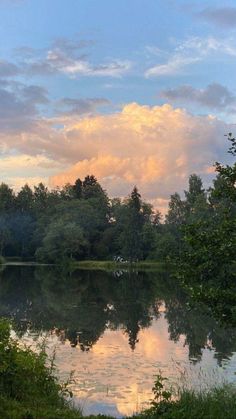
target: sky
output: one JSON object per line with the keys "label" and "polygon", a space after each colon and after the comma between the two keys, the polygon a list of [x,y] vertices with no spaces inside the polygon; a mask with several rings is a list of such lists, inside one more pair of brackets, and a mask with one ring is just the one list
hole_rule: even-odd
{"label": "sky", "polygon": [[188,178],[191,173],[198,173],[208,187],[214,175],[213,163],[217,161],[228,162],[225,133],[235,132],[236,96],[235,80],[236,68],[236,1],[128,0],[0,0],[0,181],[7,183],[16,190],[26,183],[32,186],[42,181],[51,188],[74,182],[78,177],[82,178],[89,174],[94,174],[110,196],[127,196],[136,184],[144,198],[162,211],[166,209],[169,197],[176,191],[180,192],[187,188]]}

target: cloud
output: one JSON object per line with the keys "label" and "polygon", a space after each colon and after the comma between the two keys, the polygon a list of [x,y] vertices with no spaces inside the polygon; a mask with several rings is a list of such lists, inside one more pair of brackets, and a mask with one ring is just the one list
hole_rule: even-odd
{"label": "cloud", "polygon": [[[145,73],[145,77],[149,78],[152,77],[169,76],[183,73],[187,67],[194,64],[205,60],[208,56],[212,56],[217,53],[217,57],[219,54],[228,55],[234,57],[236,56],[235,42],[231,39],[227,39],[219,40],[213,37],[209,37],[204,39],[199,37],[190,37],[185,41],[176,46],[173,51],[169,53],[169,56],[166,60],[166,53],[164,54],[166,62],[164,63],[159,63],[148,68]],[[152,55],[156,56],[154,46],[152,49],[147,49],[150,52],[154,51]]]}
{"label": "cloud", "polygon": [[225,28],[231,28],[236,26],[236,7],[222,7],[218,8],[208,7],[203,10],[197,14],[198,17],[203,19],[218,26],[220,25],[221,26]]}
{"label": "cloud", "polygon": [[0,135],[7,132],[12,132],[14,131],[18,133],[21,130],[27,130],[31,128],[35,118],[38,113],[38,105],[46,104],[48,103],[47,92],[44,88],[38,86],[32,85],[27,86],[21,83],[13,82],[4,82],[3,80],[2,86],[0,82]]}
{"label": "cloud", "polygon": [[88,54],[84,52],[84,49],[93,45],[93,41],[89,40],[71,40],[63,38],[59,38],[54,41],[48,49],[35,50],[31,48],[25,47],[18,48],[15,52],[16,56],[21,59],[20,63],[22,72],[32,76],[37,75],[54,75],[58,73],[64,74],[70,77],[84,76],[93,77],[120,77],[125,74],[131,69],[132,65],[131,61],[120,59],[108,59],[100,63],[94,63],[90,62]]}
{"label": "cloud", "polygon": [[166,99],[171,102],[188,103],[196,103],[205,107],[227,112],[227,110],[232,111],[232,106],[236,104],[236,97],[224,86],[220,84],[216,83],[212,83],[204,89],[197,89],[189,85],[183,85],[176,88],[164,90],[162,92],[162,96]]}
{"label": "cloud", "polygon": [[25,100],[29,101],[34,104],[47,104],[49,101],[47,97],[47,93],[48,94],[46,89],[40,86],[34,85],[28,85],[30,86],[25,86],[21,91],[22,96],[26,99]]}
{"label": "cloud", "polygon": [[96,77],[120,77],[126,73],[130,70],[132,65],[130,61],[126,60],[114,60],[110,62],[102,64],[94,65],[90,64],[83,56],[79,59],[74,59],[66,57],[68,56],[63,57],[52,51],[49,51],[46,59],[42,60],[36,61],[29,65],[28,70],[29,74],[36,75],[53,75],[56,73],[62,73],[71,77],[81,76]]}
{"label": "cloud", "polygon": [[95,65],[91,65],[89,62],[81,60],[76,60],[62,67],[61,71],[69,75],[95,76],[108,77],[120,77],[131,69],[131,62],[127,60],[116,60],[103,64]]}
{"label": "cloud", "polygon": [[43,168],[52,170],[52,172],[56,168],[58,168],[58,163],[44,156],[37,155],[35,156],[26,155],[22,154],[23,155],[12,155],[6,156],[0,159],[1,171],[6,173],[7,174],[9,170],[13,173],[14,170],[14,175],[18,175],[21,171],[22,174],[22,169],[26,170],[34,168]]}
{"label": "cloud", "polygon": [[169,59],[167,63],[163,64],[159,64],[147,70],[145,74],[146,77],[150,77],[154,76],[156,77],[160,76],[175,75],[179,73],[187,66],[191,64],[195,63],[199,61],[199,57],[183,57],[179,55],[175,55]]}
{"label": "cloud", "polygon": [[95,41],[91,40],[79,39],[69,39],[61,37],[57,38],[53,41],[52,46],[53,50],[62,51],[63,51],[72,56],[77,54],[78,51],[87,47],[93,46]]}
{"label": "cloud", "polygon": [[198,173],[208,180],[209,176],[206,168],[217,160],[222,160],[222,154],[225,149],[224,135],[230,128],[224,123],[211,116],[194,116],[181,109],[175,109],[169,105],[149,107],[132,103],[125,106],[120,112],[109,115],[99,115],[88,118],[81,118],[77,121],[69,120],[65,123],[63,130],[65,145],[69,146],[72,155],[67,154],[67,159],[72,162],[67,169],[50,178],[53,186],[62,185],[68,182],[73,183],[77,177],[82,177],[92,173],[97,177],[112,196],[126,196],[136,183],[146,198],[150,199],[164,207],[170,194],[184,189],[189,175],[194,172]]}
{"label": "cloud", "polygon": [[92,113],[96,111],[98,107],[100,107],[105,106],[110,104],[110,101],[104,98],[88,98],[84,99],[80,98],[78,99],[72,98],[68,98],[67,97],[58,101],[58,106],[64,114],[66,113],[70,115],[73,114],[79,114],[77,115]]}
{"label": "cloud", "polygon": [[[0,163],[1,173],[6,177],[14,179],[28,177],[50,177],[50,185],[54,187],[63,185],[68,182],[73,183],[78,177],[82,178],[88,174],[94,174],[111,196],[127,196],[136,183],[143,197],[164,211],[171,193],[186,189],[188,176],[194,172],[200,174],[207,183],[212,176],[208,168],[216,161],[222,161],[222,155],[227,155],[224,134],[233,131],[232,127],[211,116],[194,116],[179,108],[175,109],[171,105],[153,106],[142,106],[136,103],[129,103],[120,110],[111,114],[78,115],[69,113],[52,118],[41,118],[37,115],[30,127],[0,132],[0,151],[6,155],[14,152],[20,155],[33,157],[30,165],[26,157],[22,157],[17,165],[18,157],[11,161],[11,165],[6,162]],[[25,176],[24,166],[29,168]]]}
{"label": "cloud", "polygon": [[10,77],[18,75],[20,73],[20,69],[14,64],[10,62],[4,60],[0,60],[0,77]]}
{"label": "cloud", "polygon": [[27,183],[31,187],[41,182],[48,184],[48,177],[55,173],[57,171],[61,169],[62,165],[53,160],[41,155],[32,156],[24,154],[17,154],[15,155],[10,155],[0,158],[1,178],[12,187],[16,190],[19,190],[23,185]]}

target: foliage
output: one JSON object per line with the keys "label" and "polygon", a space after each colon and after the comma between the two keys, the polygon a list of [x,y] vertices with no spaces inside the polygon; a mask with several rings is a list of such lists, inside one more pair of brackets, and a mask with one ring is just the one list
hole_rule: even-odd
{"label": "foliage", "polygon": [[37,249],[36,254],[37,259],[45,261],[62,263],[69,259],[76,258],[78,259],[88,245],[88,243],[84,237],[83,231],[79,225],[72,221],[65,220],[61,218],[56,221],[50,224],[47,232],[43,240],[43,246]]}
{"label": "foliage", "polygon": [[193,391],[181,390],[179,399],[175,401],[164,400],[152,408],[147,410],[136,416],[136,418],[141,419],[157,418],[164,419],[222,419],[223,416],[226,419],[235,419],[236,415],[236,391],[234,387],[229,385],[226,385],[222,387],[198,393],[194,393]]}
{"label": "foliage", "polygon": [[157,419],[155,418],[165,419],[222,419],[222,411],[225,419],[234,419],[236,416],[236,388],[232,385],[225,385],[204,391],[196,392],[182,388],[178,389],[178,396],[175,395],[173,389],[167,391],[165,383],[169,381],[159,373],[156,377],[153,389],[154,397],[153,401],[151,403],[151,408],[145,410],[140,414],[136,415],[136,418],[141,419]]}
{"label": "foliage", "polygon": [[76,418],[81,417],[80,411],[74,412],[70,409],[69,404],[66,400],[69,394],[67,387],[59,383],[55,375],[55,368],[52,360],[51,366],[46,366],[47,357],[43,346],[38,354],[34,353],[30,348],[21,348],[17,340],[11,338],[10,329],[10,325],[6,320],[0,319],[0,357],[1,361],[0,368],[0,416],[8,419],[47,418],[61,418],[65,417],[72,418]]}
{"label": "foliage", "polygon": [[[214,313],[221,322],[227,320],[228,323],[235,325],[236,323],[235,309],[236,305],[236,290],[235,281],[236,273],[235,269],[236,257],[236,190],[235,186],[236,174],[236,164],[229,165],[225,166],[219,163],[216,163],[217,176],[208,192],[208,199],[206,200],[204,194],[199,185],[199,197],[195,203],[192,211],[185,222],[180,229],[183,239],[183,245],[176,260],[176,267],[178,271],[178,275],[181,279],[186,289],[195,300],[203,301],[209,305]],[[232,145],[229,152],[235,156],[236,155],[235,144],[235,140],[230,133],[228,138]]]}

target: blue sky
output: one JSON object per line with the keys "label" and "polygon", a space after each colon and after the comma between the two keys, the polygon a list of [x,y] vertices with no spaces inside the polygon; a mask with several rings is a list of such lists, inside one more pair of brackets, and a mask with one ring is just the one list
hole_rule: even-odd
{"label": "blue sky", "polygon": [[[168,195],[176,189],[185,187],[189,174],[196,170],[209,184],[212,162],[224,158],[225,141],[223,134],[234,127],[236,104],[235,74],[236,70],[236,1],[223,2],[218,1],[100,0],[0,0],[0,140],[2,180],[10,183],[12,187],[18,188],[25,182],[32,184],[41,180],[52,186],[61,185],[93,170],[103,185],[113,195],[126,195],[136,182],[147,199],[151,199],[155,205],[165,206]],[[174,140],[165,132],[168,128],[173,134]],[[135,169],[137,165],[143,170],[141,174]],[[172,157],[174,145],[177,151]],[[171,179],[170,170],[174,173]]]}

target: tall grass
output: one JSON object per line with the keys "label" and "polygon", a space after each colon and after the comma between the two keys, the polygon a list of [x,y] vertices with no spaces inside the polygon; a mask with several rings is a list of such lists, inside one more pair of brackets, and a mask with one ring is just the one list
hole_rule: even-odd
{"label": "tall grass", "polygon": [[153,388],[154,398],[149,409],[147,409],[138,415],[136,419],[153,419],[157,418],[164,419],[236,419],[236,387],[231,384],[222,384],[216,387],[208,387],[204,384],[204,389],[197,392],[193,390],[183,387],[176,389],[166,387],[166,383],[167,379],[158,374]]}

